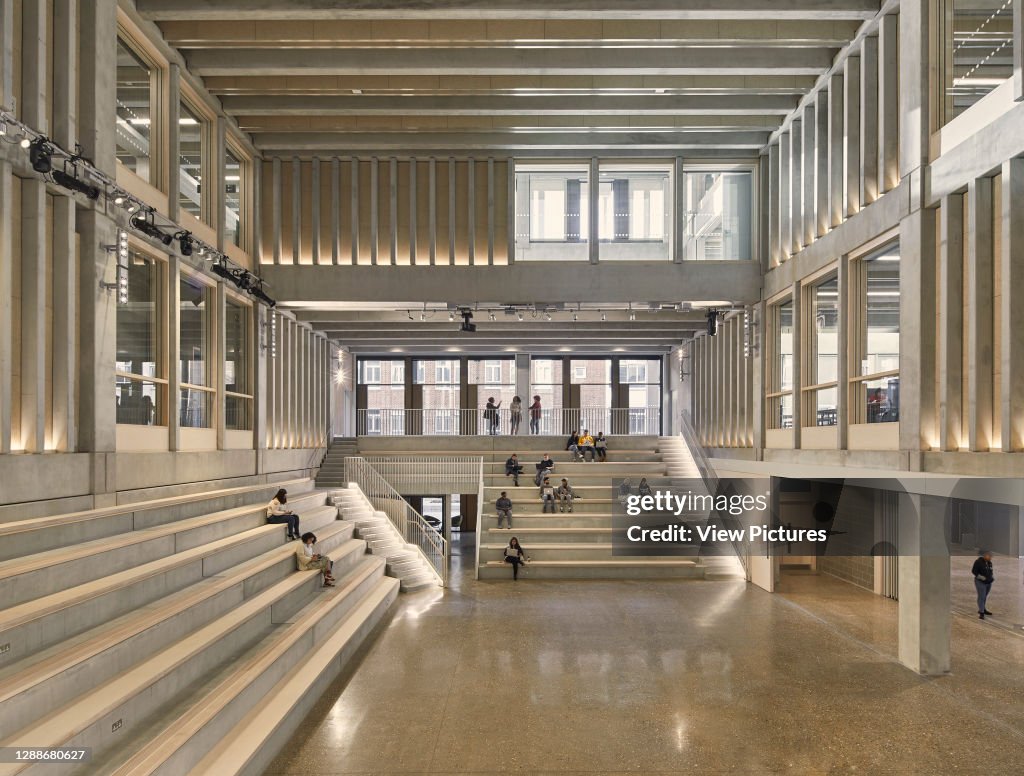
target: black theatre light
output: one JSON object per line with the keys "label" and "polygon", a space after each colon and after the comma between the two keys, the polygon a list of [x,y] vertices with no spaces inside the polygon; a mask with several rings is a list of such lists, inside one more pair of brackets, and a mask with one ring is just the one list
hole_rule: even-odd
{"label": "black theatre light", "polygon": [[180,250],[181,254],[187,257],[193,255],[193,242],[190,231],[183,231],[175,235],[179,242]]}
{"label": "black theatre light", "polygon": [[49,144],[44,136],[39,136],[29,145],[29,158],[33,168],[37,172],[44,174],[51,172],[52,168],[52,158],[53,149]]}
{"label": "black theatre light", "polygon": [[262,284],[260,284],[250,291],[251,295],[266,304],[271,308],[276,307],[276,301],[268,296],[263,290]]}
{"label": "black theatre light", "polygon": [[211,271],[216,275],[225,279],[235,282],[235,277],[226,264],[222,262],[218,262],[211,266]]}
{"label": "black theatre light", "polygon": [[69,173],[65,170],[53,170],[52,173],[53,180],[59,185],[70,190],[83,194],[90,200],[98,200],[100,193],[99,188],[86,182],[81,180],[74,175]]}
{"label": "black theatre light", "polygon": [[151,219],[151,210],[144,213],[140,213],[133,215],[130,221],[131,226],[146,235],[160,241],[165,245],[169,246],[174,239],[173,235],[163,232]]}
{"label": "black theatre light", "polygon": [[707,332],[708,336],[716,336],[718,327],[718,311],[714,309],[710,309],[707,313]]}

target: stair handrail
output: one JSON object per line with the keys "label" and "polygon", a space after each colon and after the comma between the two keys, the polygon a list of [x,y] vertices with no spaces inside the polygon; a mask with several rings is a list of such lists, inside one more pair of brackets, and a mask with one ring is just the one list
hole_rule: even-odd
{"label": "stair handrail", "polygon": [[425,520],[421,514],[410,505],[379,471],[361,456],[346,456],[344,460],[346,481],[356,483],[376,511],[383,512],[405,541],[417,548],[427,561],[437,576],[442,586],[447,586],[449,547],[443,536]]}
{"label": "stair handrail", "polygon": [[484,530],[483,524],[485,483],[483,458],[480,456],[477,501],[477,511],[475,527],[476,532],[475,551],[475,578],[479,580],[480,562],[480,553]]}

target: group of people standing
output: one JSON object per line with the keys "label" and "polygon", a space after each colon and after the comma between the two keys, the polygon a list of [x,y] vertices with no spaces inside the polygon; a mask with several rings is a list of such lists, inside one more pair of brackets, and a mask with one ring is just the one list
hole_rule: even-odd
{"label": "group of people standing", "polygon": [[[500,415],[501,401],[492,396],[488,398],[483,415],[489,435],[498,435],[500,427]],[[518,435],[521,425],[523,410],[523,401],[518,395],[513,397],[509,405],[510,435]],[[541,396],[535,395],[532,402],[527,409],[529,416],[529,434],[539,435],[542,415]]]}

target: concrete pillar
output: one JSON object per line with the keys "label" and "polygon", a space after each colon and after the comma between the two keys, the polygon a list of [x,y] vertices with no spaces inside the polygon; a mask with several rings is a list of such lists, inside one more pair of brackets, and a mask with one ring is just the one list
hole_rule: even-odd
{"label": "concrete pillar", "polygon": [[14,20],[14,0],[0,0],[0,105],[9,107],[12,105],[14,65],[14,38],[13,34]]}
{"label": "concrete pillar", "polygon": [[764,447],[765,433],[765,369],[766,311],[764,302],[758,302],[751,308],[754,316],[753,345],[750,384],[750,392],[752,404],[752,435],[751,440],[756,456],[760,457]]}
{"label": "concrete pillar", "polygon": [[270,383],[268,379],[269,341],[270,334],[268,324],[268,317],[272,310],[262,305],[254,304],[252,308],[252,323],[255,334],[256,345],[252,352],[254,361],[253,366],[253,442],[255,450],[264,450],[268,448],[269,427],[268,422],[270,416],[271,406],[269,391]]}
{"label": "concrete pillar", "polygon": [[[900,422],[900,449],[915,453],[939,443],[935,419],[936,283],[936,215],[934,210],[918,209],[906,216],[900,223],[900,298],[901,302],[900,327],[900,368],[901,394],[905,397],[916,397],[917,401],[902,401]],[[911,459],[911,469],[919,468],[919,462]]]}
{"label": "concrete pillar", "polygon": [[530,354],[515,354],[515,385],[516,393],[523,401],[524,408],[521,429],[521,433],[528,431],[528,413],[526,409],[532,402],[531,380],[530,369]]}
{"label": "concrete pillar", "polygon": [[321,209],[320,193],[321,189],[321,162],[319,157],[313,157],[311,164],[311,206],[310,210],[311,230],[311,246],[312,264],[317,265],[321,263],[321,248],[320,231]]}
{"label": "concrete pillar", "polygon": [[278,156],[272,159],[272,190],[271,195],[273,254],[273,265],[281,264],[283,246],[282,241],[282,161]]}
{"label": "concrete pillar", "polygon": [[340,265],[340,252],[342,223],[341,214],[340,169],[340,159],[332,156],[331,163],[331,232],[332,236],[331,253],[331,265]]}
{"label": "concrete pillar", "polygon": [[861,204],[860,196],[861,178],[861,129],[860,58],[851,56],[846,60],[844,80],[844,168],[843,172],[845,181],[844,192],[844,213],[847,217],[855,214],[860,210]]}
{"label": "concrete pillar", "polygon": [[[430,157],[428,164],[428,260],[430,266],[436,265],[437,243],[437,216],[436,199],[437,195],[436,176],[436,158]],[[510,232],[513,230],[510,224]]]}
{"label": "concrete pillar", "polygon": [[292,176],[291,183],[292,205],[292,264],[296,265],[300,263],[302,236],[302,174],[300,158],[296,155],[292,160]]}
{"label": "concrete pillar", "polygon": [[351,215],[350,219],[351,247],[351,263],[356,266],[359,262],[360,206],[359,177],[359,161],[357,157],[349,157],[350,169],[350,201]]}
{"label": "concrete pillar", "polygon": [[884,193],[896,187],[899,181],[899,65],[898,38],[899,14],[889,14],[880,19],[878,37],[878,114],[879,118],[878,175],[879,194]]}
{"label": "concrete pillar", "polygon": [[1014,36],[1013,59],[1014,101],[1024,101],[1024,0],[1013,0],[1013,22]]}
{"label": "concrete pillar", "polygon": [[802,442],[803,408],[803,394],[801,389],[804,383],[803,374],[803,334],[804,330],[802,309],[803,310],[802,286],[799,281],[792,284],[791,293],[793,308],[793,441],[794,449],[800,449]]}
{"label": "concrete pillar", "polygon": [[938,285],[939,295],[938,370],[939,446],[942,451],[955,451],[959,449],[962,435],[963,290],[964,218],[963,195],[953,194],[943,198],[940,219],[941,243],[939,253]]}
{"label": "concrete pillar", "polygon": [[791,124],[789,136],[791,144],[789,159],[790,163],[790,205],[789,248],[791,255],[795,255],[801,250],[803,243],[803,160],[802,142],[803,138],[802,121],[794,120]]}
{"label": "concrete pillar", "polygon": [[227,312],[225,281],[219,280],[214,289],[214,296],[215,314],[214,319],[216,343],[215,347],[216,361],[213,373],[216,391],[216,404],[215,425],[217,437],[217,448],[221,450],[226,449],[226,407],[227,401],[225,396],[226,386],[225,364],[226,348],[226,310]]}
{"label": "concrete pillar", "polygon": [[13,288],[12,232],[14,227],[12,199],[14,179],[11,164],[0,159],[0,454],[9,453],[11,449],[13,372],[13,344],[12,340],[13,320],[12,312]]}
{"label": "concrete pillar", "polygon": [[[684,160],[683,156],[675,156],[673,162],[673,191],[672,222],[673,238],[672,255],[673,261],[678,262],[684,261],[686,219],[685,218],[685,183]],[[510,231],[514,231],[514,220],[512,220],[509,227]],[[771,197],[765,199],[771,209]],[[770,224],[770,215],[767,223]]]}
{"label": "concrete pillar", "polygon": [[[254,263],[259,264],[264,263],[262,239],[263,225],[263,196],[262,192],[263,162],[262,158],[257,157],[252,160],[250,168],[252,179],[251,189],[252,193],[252,218],[251,223],[246,221],[246,214],[242,211],[242,242],[244,247],[246,234],[250,236]],[[243,177],[241,185],[247,185]]]}
{"label": "concrete pillar", "polygon": [[838,73],[828,77],[828,208],[830,227],[836,227],[844,221],[845,168],[844,163],[844,106],[845,102],[844,77]]}
{"label": "concrete pillar", "polygon": [[227,150],[226,129],[228,120],[223,116],[217,116],[214,126],[212,161],[212,179],[215,185],[210,193],[212,208],[210,224],[215,225],[217,250],[225,251],[226,237],[226,196],[225,185]]}
{"label": "concrete pillar", "polygon": [[788,131],[780,135],[779,146],[780,152],[779,167],[780,171],[778,196],[780,248],[779,262],[785,261],[791,254],[792,239],[791,222],[791,167],[790,163],[791,149],[790,133]]}
{"label": "concrete pillar", "polygon": [[397,265],[398,203],[398,158],[392,157],[389,162],[389,256],[391,265]]}
{"label": "concrete pillar", "polygon": [[921,495],[901,493],[899,497],[898,531],[899,541],[898,573],[899,579],[898,648],[900,663],[925,676],[946,674],[950,669],[951,602],[950,597],[950,564],[944,529],[946,515],[943,500]]}
{"label": "concrete pillar", "polygon": [[[417,195],[418,191],[417,178],[418,164],[416,158],[411,158],[408,163],[409,167],[408,203],[409,207],[408,235],[409,245],[409,260],[411,265],[417,265],[417,212],[418,208]],[[493,230],[490,236],[491,253],[493,257]],[[491,194],[493,198],[493,190]]]}
{"label": "concrete pillar", "polygon": [[180,316],[181,296],[180,292],[181,258],[173,254],[168,257],[165,301],[167,312],[166,348],[168,369],[167,402],[168,448],[171,452],[181,450],[181,427],[180,422],[181,388]]}
{"label": "concrete pillar", "polygon": [[928,162],[930,134],[933,123],[930,82],[933,63],[931,55],[932,33],[931,15],[935,4],[932,0],[900,0],[899,39],[899,166],[901,179]]}
{"label": "concrete pillar", "polygon": [[476,222],[476,160],[471,156],[467,162],[467,245],[468,255],[467,260],[470,265],[475,264]]}
{"label": "concrete pillar", "polygon": [[495,221],[495,162],[493,157],[487,159],[487,227],[488,265],[494,265]]}
{"label": "concrete pillar", "polygon": [[589,211],[589,232],[588,237],[589,259],[591,263],[597,263],[599,259],[600,246],[599,231],[599,217],[600,169],[598,157],[591,157],[589,165],[589,173],[588,177],[589,195],[588,203]]}
{"label": "concrete pillar", "polygon": [[723,379],[722,386],[724,400],[722,410],[723,421],[722,446],[731,448],[735,443],[737,376],[735,370],[735,361],[733,355],[736,331],[736,320],[733,316],[723,323],[717,345],[722,364]]}
{"label": "concrete pillar", "polygon": [[[80,61],[79,130],[78,135],[84,154],[96,167],[112,177],[116,176],[115,132],[116,120],[116,70],[117,0],[92,0],[80,3],[79,24],[79,44],[81,52],[88,52],[88,56],[82,56]],[[112,402],[113,392],[108,389]]]}
{"label": "concrete pillar", "polygon": [[[769,146],[769,177],[767,203],[767,225],[769,236],[769,267],[777,267],[781,260],[780,233],[779,193],[781,184],[780,177],[780,153],[779,142]],[[682,204],[677,207],[677,212],[682,212]]]}
{"label": "concrete pillar", "polygon": [[993,237],[993,183],[991,177],[973,180],[969,188],[967,291],[968,295],[966,333],[967,359],[967,415],[968,445],[970,450],[986,452],[991,448],[993,425],[993,321],[991,306],[994,298],[993,277],[994,242]]}
{"label": "concrete pillar", "polygon": [[1002,223],[1001,256],[1001,374],[1002,426],[1001,447],[1004,452],[1024,450],[1024,307],[1020,304],[1024,296],[1024,159],[1019,157],[1003,163],[1001,179]]}
{"label": "concrete pillar", "polygon": [[803,116],[803,162],[802,166],[803,180],[802,205],[802,230],[801,243],[805,246],[810,245],[814,240],[817,234],[815,184],[816,158],[816,140],[817,130],[815,108],[814,103],[810,102],[804,109]]}
{"label": "concrete pillar", "polygon": [[448,193],[448,229],[449,251],[449,265],[454,265],[456,262],[456,166],[455,159],[450,157],[448,161],[448,176],[449,180]]}
{"label": "concrete pillar", "polygon": [[[506,197],[506,218],[507,262],[510,265],[515,263],[516,229],[515,192],[516,185],[515,178],[515,168],[514,159],[510,157],[505,160],[506,168],[506,182],[507,186]],[[677,205],[677,210],[681,207]]]}
{"label": "concrete pillar", "polygon": [[[180,125],[179,121],[181,100],[180,83],[181,78],[179,66],[175,63],[171,63],[168,69],[167,104],[169,111],[168,119],[166,123],[167,145],[170,155],[169,164],[170,168],[168,178],[168,217],[174,221],[178,221],[180,214],[180,183],[181,179],[180,164]],[[203,187],[203,192],[207,192],[207,187]]]}
{"label": "concrete pillar", "polygon": [[860,151],[861,169],[859,200],[862,207],[876,200],[879,194],[878,170],[879,128],[879,42],[877,37],[869,36],[862,41],[860,63]]}
{"label": "concrete pillar", "polygon": [[813,172],[815,209],[814,236],[820,237],[827,233],[831,225],[829,205],[829,94],[827,88],[820,88],[815,96],[814,131],[815,152]]}

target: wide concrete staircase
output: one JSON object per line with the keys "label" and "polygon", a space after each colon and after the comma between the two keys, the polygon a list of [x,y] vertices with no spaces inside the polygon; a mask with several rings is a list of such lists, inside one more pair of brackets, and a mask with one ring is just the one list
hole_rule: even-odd
{"label": "wide concrete staircase", "polygon": [[[510,536],[516,535],[532,560],[526,569],[528,577],[547,579],[589,579],[704,578],[706,569],[700,558],[679,556],[625,556],[613,554],[612,533],[613,481],[630,477],[634,490],[642,477],[663,478],[670,474],[657,436],[610,436],[607,462],[574,462],[564,448],[566,438],[538,436],[463,436],[459,437],[359,437],[360,455],[413,455],[423,457],[454,455],[478,455],[484,458],[485,483],[480,540],[479,575],[481,579],[512,579],[511,568],[502,558]],[[556,462],[553,483],[566,476],[577,495],[572,513],[544,514],[534,481],[535,464],[546,451]],[[504,489],[513,501],[513,531],[498,528],[494,503]],[[515,451],[525,467],[518,488],[504,473],[504,461]]]}
{"label": "wide concrete staircase", "polygon": [[[0,748],[89,747],[89,762],[29,765],[0,762],[0,774],[214,774],[259,773],[292,734],[318,696],[385,615],[398,594],[398,581],[385,576],[385,561],[367,554],[365,541],[353,537],[353,524],[338,520],[338,510],[309,478],[199,493],[56,516],[0,523]],[[335,560],[336,588],[323,588],[318,573],[296,571],[295,542],[285,542],[285,526],[265,524],[265,506],[279,486],[286,488],[303,530],[317,532],[320,548]]]}
{"label": "wide concrete staircase", "polygon": [[348,484],[345,477],[344,462],[346,457],[358,455],[357,439],[353,438],[343,438],[339,437],[332,440],[325,457],[316,476],[316,484],[318,488],[328,489],[343,488]]}
{"label": "wide concrete staircase", "polygon": [[384,511],[377,511],[357,486],[344,490],[335,492],[334,496],[342,517],[354,527],[356,535],[365,541],[370,552],[385,559],[388,574],[398,579],[403,592],[437,587],[442,581],[419,550],[413,545],[406,542]]}

